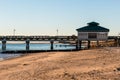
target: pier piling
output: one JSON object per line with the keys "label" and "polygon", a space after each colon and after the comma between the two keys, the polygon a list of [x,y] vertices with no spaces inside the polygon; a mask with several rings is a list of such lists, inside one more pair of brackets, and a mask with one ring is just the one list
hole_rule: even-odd
{"label": "pier piling", "polygon": [[97,47],[99,47],[99,40],[97,40]]}
{"label": "pier piling", "polygon": [[88,49],[90,49],[90,40],[88,40]]}
{"label": "pier piling", "polygon": [[52,40],[50,41],[51,45],[51,50],[53,50],[53,45],[54,41]]}
{"label": "pier piling", "polygon": [[78,39],[76,42],[76,50],[78,50]]}
{"label": "pier piling", "polygon": [[5,37],[2,41],[2,50],[5,51],[6,49],[6,41]]}
{"label": "pier piling", "polygon": [[30,40],[28,38],[26,41],[26,50],[30,50],[29,49]]}
{"label": "pier piling", "polygon": [[116,47],[118,43],[117,38],[115,38],[114,41],[114,46]]}
{"label": "pier piling", "polygon": [[118,45],[120,48],[120,36],[118,39]]}
{"label": "pier piling", "polygon": [[80,51],[82,48],[81,49],[82,42],[83,41],[79,40],[79,47]]}

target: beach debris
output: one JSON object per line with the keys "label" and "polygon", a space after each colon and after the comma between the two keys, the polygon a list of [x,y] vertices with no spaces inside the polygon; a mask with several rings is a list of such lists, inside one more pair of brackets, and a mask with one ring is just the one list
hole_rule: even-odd
{"label": "beach debris", "polygon": [[26,66],[30,64],[24,63],[23,66]]}
{"label": "beach debris", "polygon": [[120,67],[116,69],[118,70],[116,71],[120,71]]}

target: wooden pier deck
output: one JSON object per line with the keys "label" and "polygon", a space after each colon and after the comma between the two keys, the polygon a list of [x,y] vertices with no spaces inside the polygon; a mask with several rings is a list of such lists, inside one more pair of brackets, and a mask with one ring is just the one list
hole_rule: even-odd
{"label": "wooden pier deck", "polygon": [[0,36],[0,41],[3,41],[1,40],[6,39],[6,41],[26,41],[28,39],[31,41],[52,41],[50,40],[57,41],[73,41],[77,40],[77,36]]}
{"label": "wooden pier deck", "polygon": [[[81,43],[78,43],[78,39],[77,36],[0,36],[0,40],[2,43],[2,52],[5,53],[5,52],[8,53],[6,52],[11,53],[9,52],[13,53],[17,52],[18,53],[24,53],[39,52],[54,51],[71,51],[71,49],[69,50],[54,50],[54,46],[53,48],[54,41],[64,42],[63,43],[70,41],[68,42],[74,42],[75,46],[76,46],[76,50],[80,50],[81,48]],[[30,50],[29,47],[30,41],[49,41],[51,45],[50,48],[52,50]],[[14,51],[16,50],[11,51],[7,51],[6,48],[7,41],[25,41],[26,43],[26,50],[22,50]],[[108,36],[108,41],[112,40],[113,41],[115,46],[120,46],[120,36]]]}

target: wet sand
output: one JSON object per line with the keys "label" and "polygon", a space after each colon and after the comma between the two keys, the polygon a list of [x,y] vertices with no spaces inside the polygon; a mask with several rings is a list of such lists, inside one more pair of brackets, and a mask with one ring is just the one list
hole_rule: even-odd
{"label": "wet sand", "polygon": [[78,51],[68,52],[46,52],[42,53],[30,54],[29,55],[16,58],[2,61],[0,61],[0,80],[120,80],[120,48],[116,47],[107,47],[105,48],[95,49]]}

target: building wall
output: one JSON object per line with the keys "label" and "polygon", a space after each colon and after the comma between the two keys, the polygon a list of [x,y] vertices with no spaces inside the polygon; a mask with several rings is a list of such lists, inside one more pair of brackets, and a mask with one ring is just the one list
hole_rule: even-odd
{"label": "building wall", "polygon": [[99,39],[106,40],[108,37],[108,33],[106,32],[101,32],[97,33],[97,39]]}
{"label": "building wall", "polygon": [[[79,40],[107,40],[108,37],[108,32],[78,32],[78,38]],[[90,38],[90,34],[95,34],[93,37]],[[96,35],[96,38],[94,36]],[[93,38],[94,37],[94,38]]]}
{"label": "building wall", "polygon": [[88,33],[84,32],[78,32],[78,38],[79,40],[84,39],[88,39]]}

